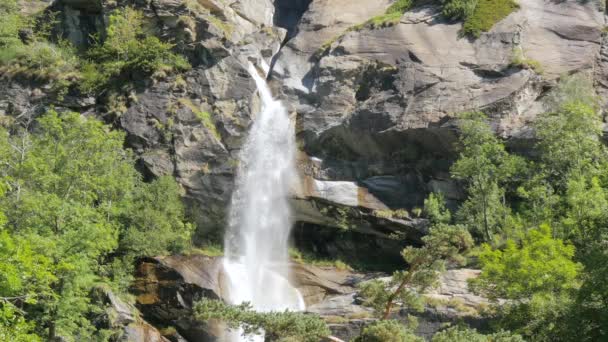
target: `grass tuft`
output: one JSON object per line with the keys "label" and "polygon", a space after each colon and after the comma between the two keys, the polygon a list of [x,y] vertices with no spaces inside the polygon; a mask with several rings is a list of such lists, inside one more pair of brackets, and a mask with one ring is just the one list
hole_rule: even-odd
{"label": "grass tuft", "polygon": [[466,18],[462,30],[465,35],[469,35],[476,38],[480,36],[482,32],[487,32],[497,23],[505,18],[520,7],[514,0],[479,0],[475,8],[470,16]]}
{"label": "grass tuft", "polygon": [[204,127],[208,129],[216,139],[221,140],[221,137],[213,121],[210,113],[202,110],[193,103],[190,99],[186,98],[182,98],[178,100],[178,102],[192,111],[198,120],[202,123]]}

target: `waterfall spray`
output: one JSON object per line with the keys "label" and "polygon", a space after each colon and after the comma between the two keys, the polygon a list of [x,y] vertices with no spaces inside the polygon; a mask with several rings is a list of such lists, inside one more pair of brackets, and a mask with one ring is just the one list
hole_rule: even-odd
{"label": "waterfall spray", "polygon": [[[229,228],[225,238],[225,256],[224,266],[228,279],[228,301],[232,304],[249,302],[256,311],[282,311],[287,310],[300,311],[305,309],[302,296],[289,282],[289,272],[288,239],[292,224],[290,208],[288,200],[289,191],[296,183],[294,125],[290,120],[287,111],[280,101],[275,100],[265,80],[259,74],[253,65],[249,63],[249,71],[256,83],[262,102],[261,113],[256,116],[241,154],[236,186],[231,205]],[[233,336],[232,340],[239,340]]]}

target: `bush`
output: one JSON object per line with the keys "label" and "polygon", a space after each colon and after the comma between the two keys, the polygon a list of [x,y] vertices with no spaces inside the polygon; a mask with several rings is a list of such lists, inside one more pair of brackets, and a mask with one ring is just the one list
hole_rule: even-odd
{"label": "bush", "polygon": [[483,335],[479,333],[474,329],[459,327],[453,327],[436,333],[431,340],[433,342],[524,342],[522,337],[518,335],[513,335],[508,332],[503,331],[489,335]]}
{"label": "bush", "polygon": [[442,14],[448,18],[453,19],[465,19],[472,15],[478,3],[478,0],[442,0],[443,5]]}
{"label": "bush", "polygon": [[90,63],[86,64],[82,74],[83,78],[81,89],[86,92],[95,92],[105,85],[111,78],[123,75],[134,75],[138,74],[151,75],[155,73],[161,74],[170,72],[187,70],[190,66],[185,58],[172,52],[173,45],[160,41],[157,37],[146,35],[142,13],[131,8],[122,8],[114,11],[109,17],[106,39],[92,48],[87,54]]}
{"label": "bush", "polygon": [[[137,189],[133,198],[127,199],[123,205],[126,213],[124,230],[120,245],[121,250],[136,256],[144,255],[151,256],[169,252],[178,254],[190,246],[190,239],[193,229],[192,225],[184,222],[185,215],[183,205],[181,201],[179,186],[172,177],[166,176],[147,184],[142,184]],[[149,236],[155,236],[151,240]]]}
{"label": "bush", "polygon": [[355,342],[421,342],[425,340],[415,335],[411,330],[407,328],[399,322],[394,320],[380,320],[366,326],[362,329],[361,335],[353,340]]}
{"label": "bush", "polygon": [[244,304],[237,306],[228,305],[221,301],[216,300],[203,299],[195,303],[194,307],[195,319],[202,321],[206,321],[212,319],[217,319],[221,320],[233,329],[242,328],[244,335],[256,334],[264,331],[266,341],[314,342],[322,340],[331,333],[324,320],[316,314],[309,314],[298,312],[283,311],[281,312],[255,312],[248,304]]}

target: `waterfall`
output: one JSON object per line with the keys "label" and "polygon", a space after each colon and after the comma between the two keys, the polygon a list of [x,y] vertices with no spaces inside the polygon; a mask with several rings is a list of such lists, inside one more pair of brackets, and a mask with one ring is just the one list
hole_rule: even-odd
{"label": "waterfall", "polygon": [[[256,311],[282,311],[287,310],[300,311],[305,309],[302,295],[289,283],[288,252],[288,240],[292,223],[288,196],[297,179],[295,168],[295,153],[294,126],[281,102],[274,99],[266,81],[259,74],[255,67],[250,63],[249,71],[256,83],[262,103],[261,111],[255,118],[244,147],[241,151],[235,191],[232,198],[229,227],[225,237],[225,256],[224,267],[228,280],[228,301],[232,304],[249,302]],[[233,333],[231,341],[239,341],[243,339]],[[261,336],[248,338],[252,340],[260,340]]]}

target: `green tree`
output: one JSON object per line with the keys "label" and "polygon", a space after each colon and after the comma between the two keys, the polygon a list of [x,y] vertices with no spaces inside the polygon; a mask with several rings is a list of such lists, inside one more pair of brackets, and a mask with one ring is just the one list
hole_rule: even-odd
{"label": "green tree", "polygon": [[605,190],[601,186],[598,178],[594,177],[590,179],[580,178],[571,178],[568,182],[564,200],[566,207],[563,213],[562,226],[563,232],[559,235],[568,238],[582,246],[587,242],[596,241],[600,241],[603,237],[604,226],[608,221],[608,201]]}
{"label": "green tree", "polygon": [[511,333],[503,331],[488,335],[484,335],[479,333],[474,329],[467,328],[456,326],[441,331],[432,336],[431,342],[524,342],[524,339],[519,335],[512,335]]}
{"label": "green tree", "polygon": [[[194,226],[185,222],[184,208],[181,202],[181,192],[179,186],[172,177],[166,176],[159,178],[148,184],[141,184],[135,191],[134,196],[121,203],[121,209],[124,213],[123,229],[121,233],[120,246],[121,251],[136,256],[146,255],[150,256],[172,252],[175,253],[190,247],[191,236]],[[149,239],[152,234],[155,239]]]}
{"label": "green tree", "polygon": [[583,282],[581,288],[576,294],[573,305],[570,308],[569,314],[564,318],[560,317],[564,327],[560,332],[561,335],[567,337],[572,341],[590,342],[595,341],[603,341],[608,340],[608,281],[608,248],[605,247],[606,235],[595,243],[588,243],[585,247],[586,249],[583,261],[585,265],[585,271],[581,276]]}
{"label": "green tree", "polygon": [[561,334],[562,329],[559,323],[566,315],[572,303],[572,295],[580,286],[579,275],[583,267],[573,260],[575,252],[574,247],[552,237],[550,227],[543,224],[540,228],[528,231],[519,243],[508,239],[504,250],[493,249],[488,245],[484,245],[484,249],[479,258],[482,271],[479,277],[470,281],[470,286],[472,290],[493,300],[507,299],[510,301],[497,308],[499,326],[522,334],[536,341],[551,341]]}
{"label": "green tree", "polygon": [[41,342],[42,340],[40,337],[33,333],[33,325],[25,320],[22,315],[18,312],[19,310],[9,303],[5,302],[0,302],[0,340],[4,341],[19,342]]}
{"label": "green tree", "polygon": [[425,340],[415,335],[411,330],[407,328],[399,322],[394,320],[380,320],[367,325],[363,328],[361,334],[352,341],[355,342],[421,342]]}
{"label": "green tree", "polygon": [[390,280],[386,283],[380,280],[373,280],[362,284],[360,294],[365,298],[364,305],[372,307],[382,319],[388,319],[394,305],[398,304],[419,310],[423,308],[423,300],[421,296],[425,289],[436,285],[439,275],[444,269],[446,260],[457,262],[462,261],[461,253],[469,249],[473,244],[471,236],[464,227],[441,224],[431,228],[429,235],[423,238],[424,246],[418,248],[410,246],[404,249],[401,254],[404,259],[408,264],[408,270],[394,272]]}
{"label": "green tree", "polygon": [[461,132],[460,143],[461,147],[459,157],[451,169],[452,177],[465,183],[468,196],[458,213],[459,221],[463,222],[472,230],[481,233],[487,241],[492,241],[493,234],[499,231],[505,226],[509,213],[509,209],[506,203],[504,187],[518,171],[522,168],[523,162],[521,158],[509,154],[505,149],[504,145],[495,135],[482,113],[463,113],[459,119],[459,125]]}
{"label": "green tree", "polygon": [[[101,336],[90,319],[104,309],[90,299],[91,290],[100,283],[119,284],[117,288],[126,288],[124,279],[132,268],[130,263],[134,255],[178,251],[188,243],[191,226],[185,223],[177,185],[171,179],[163,178],[149,184],[144,184],[135,170],[131,153],[123,148],[124,134],[110,129],[97,120],[74,113],[59,113],[51,111],[34,122],[35,134],[23,129],[11,136],[0,130],[0,177],[7,194],[0,199],[0,206],[6,213],[6,222],[0,233],[0,296],[25,312],[28,320],[36,325],[36,332],[50,341],[60,337],[64,341],[91,340]],[[146,243],[131,240],[138,236]],[[145,232],[156,239],[143,238]]]}
{"label": "green tree", "polygon": [[215,300],[203,299],[196,303],[194,307],[195,316],[198,320],[205,321],[212,319],[218,319],[223,321],[232,329],[242,328],[245,335],[264,333],[265,341],[317,342],[330,335],[330,331],[324,321],[318,315],[287,311],[281,312],[255,312],[248,303],[236,306],[228,305],[221,301]]}
{"label": "green tree", "polygon": [[537,148],[540,153],[540,159],[542,170],[559,193],[566,188],[571,177],[591,176],[597,175],[606,163],[606,151],[600,140],[602,132],[602,123],[600,114],[593,106],[583,102],[577,101],[565,103],[558,111],[542,114],[534,124],[538,141]]}
{"label": "green tree", "polygon": [[493,249],[487,244],[483,246],[483,252],[478,256],[482,271],[479,277],[471,280],[472,287],[476,292],[495,300],[499,298],[515,300],[529,300],[534,294],[545,293],[552,294],[574,289],[578,286],[577,277],[583,266],[573,261],[575,250],[572,245],[565,244],[562,240],[552,238],[550,227],[543,224],[540,228],[528,231],[519,244],[511,240],[507,241],[505,250]]}
{"label": "green tree", "polygon": [[450,211],[446,208],[445,201],[441,193],[431,193],[428,198],[425,199],[424,204],[424,213],[433,225],[443,223],[447,224],[451,222],[452,216]]}

